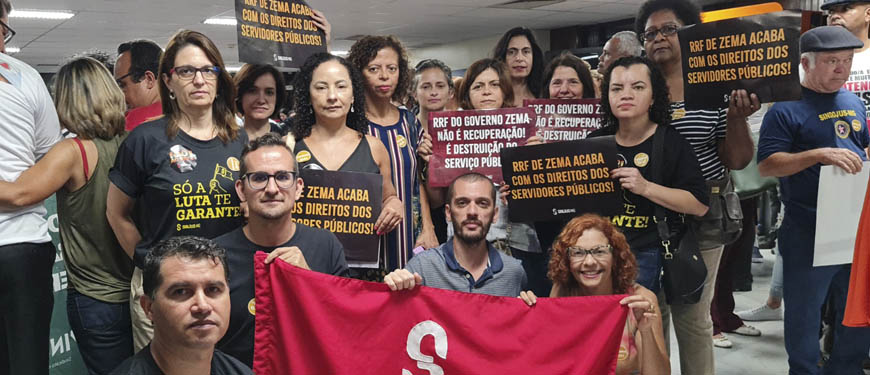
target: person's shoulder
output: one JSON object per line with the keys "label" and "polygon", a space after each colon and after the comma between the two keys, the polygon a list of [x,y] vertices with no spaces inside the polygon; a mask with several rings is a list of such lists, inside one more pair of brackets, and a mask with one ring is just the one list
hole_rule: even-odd
{"label": "person's shoulder", "polygon": [[246,241],[246,237],[244,235],[242,226],[223,234],[213,239],[214,242],[220,246],[225,248],[239,245],[243,242],[242,240]]}
{"label": "person's shoulder", "polygon": [[595,130],[588,134],[587,138],[592,138],[597,137],[614,135],[616,131],[616,126],[605,126],[603,127]]}
{"label": "person's shoulder", "polygon": [[863,100],[859,96],[843,87],[838,90],[837,95],[837,100],[840,101],[840,100],[848,102],[859,107],[864,107]]}
{"label": "person's shoulder", "polygon": [[131,141],[150,140],[156,139],[167,140],[166,129],[168,122],[167,118],[164,116],[153,120],[142,123],[128,133],[127,139]]}
{"label": "person's shoulder", "polygon": [[497,252],[501,258],[503,265],[503,271],[505,271],[514,274],[525,273],[523,266],[521,261],[509,255],[502,253],[501,251],[497,251]]}
{"label": "person's shoulder", "polygon": [[409,260],[409,264],[412,262],[418,265],[428,264],[430,265],[434,264],[437,265],[442,264],[446,264],[445,261],[446,258],[444,254],[444,243],[438,247],[429,249],[416,254]]}
{"label": "person's shoulder", "polygon": [[162,375],[162,373],[154,361],[150,354],[150,346],[146,346],[136,354],[122,362],[122,363],[108,374],[112,375]]}
{"label": "person's shoulder", "polygon": [[310,242],[316,242],[321,243],[321,241],[326,241],[330,242],[334,241],[338,242],[338,239],[334,233],[324,229],[320,228],[311,227],[300,223],[296,223],[296,232],[294,236],[291,240],[293,242],[299,241]]}
{"label": "person's shoulder", "polygon": [[34,68],[28,64],[11,56],[3,54],[0,54],[0,67],[4,68],[20,74],[24,77],[31,78],[39,78],[41,82],[41,77],[38,71]]}
{"label": "person's shoulder", "polygon": [[244,375],[253,374],[251,369],[237,359],[224,353],[217,349],[215,349],[212,363],[213,365],[212,372],[218,375]]}

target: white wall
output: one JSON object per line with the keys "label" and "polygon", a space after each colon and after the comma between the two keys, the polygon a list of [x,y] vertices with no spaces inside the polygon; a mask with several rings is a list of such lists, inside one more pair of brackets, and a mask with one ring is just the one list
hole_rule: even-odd
{"label": "white wall", "polygon": [[[490,56],[493,48],[502,35],[500,34],[488,37],[417,49],[412,49],[408,51],[409,57],[411,61],[411,67],[415,66],[419,61],[426,59],[433,58],[441,60],[447,64],[453,70],[458,70],[465,69],[475,61]],[[550,46],[550,30],[533,30],[535,37],[543,52],[548,51]]]}

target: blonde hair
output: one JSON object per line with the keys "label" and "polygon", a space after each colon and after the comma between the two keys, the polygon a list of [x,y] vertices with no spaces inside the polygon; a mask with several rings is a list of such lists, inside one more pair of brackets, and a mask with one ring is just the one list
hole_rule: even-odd
{"label": "blonde hair", "polygon": [[81,57],[72,60],[61,67],[56,75],[55,90],[55,101],[59,120],[62,125],[82,139],[110,139],[125,132],[125,113],[126,107],[124,95],[113,78],[104,65],[91,57]]}

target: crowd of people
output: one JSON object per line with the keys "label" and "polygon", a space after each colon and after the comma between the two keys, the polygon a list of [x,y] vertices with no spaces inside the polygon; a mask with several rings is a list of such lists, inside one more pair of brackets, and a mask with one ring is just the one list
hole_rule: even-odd
{"label": "crowd of people", "polygon": [[[755,202],[744,201],[743,237],[727,239],[722,224],[726,193],[733,190],[728,171],[743,169],[757,155],[747,118],[763,116],[757,154],[759,173],[779,178],[784,211],[778,253],[782,280],[763,311],[777,309],[784,298],[785,347],[791,374],[859,374],[870,349],[870,330],[842,325],[851,265],[812,267],[819,168],[827,164],[855,174],[868,158],[867,104],[844,88],[856,63],[870,65],[870,2],[827,0],[822,6],[831,25],[810,29],[800,39],[803,100],[763,107],[754,93],[734,89],[726,106],[687,109],[678,29],[701,22],[700,9],[688,0],[647,0],[637,12],[634,30],[615,33],[604,45],[597,69],[568,52],[547,60],[531,29],[517,27],[506,31],[487,56],[470,64],[461,78],[441,60],[426,59],[413,66],[401,41],[393,36],[365,36],[356,41],[346,58],[327,53],[311,55],[292,79],[292,92],[285,91],[285,75],[270,64],[246,64],[232,77],[216,45],[203,33],[180,29],[163,47],[147,39],[121,43],[111,67],[91,57],[73,57],[57,71],[51,94],[34,68],[3,53],[14,32],[9,22],[10,0],[0,0],[0,203],[0,374],[48,374],[48,334],[53,303],[51,271],[55,258],[42,201],[56,193],[63,256],[68,274],[67,315],[89,374],[248,374],[254,359],[254,251],[268,252],[267,264],[278,261],[322,273],[384,283],[393,291],[423,286],[522,299],[533,309],[538,298],[626,294],[620,303],[630,310],[620,343],[616,374],[671,374],[670,355],[678,355],[682,374],[714,374],[714,346],[731,347],[725,333],[755,336],[762,334],[735,315],[730,274],[733,260],[751,248],[755,235]],[[588,137],[613,136],[621,164],[608,173],[622,186],[621,212],[608,218],[582,212],[569,221],[509,221],[508,187],[474,171],[457,178],[447,188],[429,185],[432,138],[428,131],[429,114],[447,110],[485,110],[523,106],[524,99],[601,99],[602,126]],[[382,179],[381,208],[373,229],[380,238],[377,264],[348,264],[343,246],[334,233],[293,222],[293,209],[304,190],[303,170],[343,171],[376,174]],[[677,228],[693,228],[707,274],[697,303],[672,302],[667,296],[662,274],[669,246],[656,223],[660,219]],[[819,331],[825,304],[834,309],[833,341],[827,360],[820,363]],[[322,13],[314,11],[315,24],[329,37],[331,27]],[[527,145],[546,144],[541,134],[533,134]],[[669,353],[672,325],[679,353]]]}

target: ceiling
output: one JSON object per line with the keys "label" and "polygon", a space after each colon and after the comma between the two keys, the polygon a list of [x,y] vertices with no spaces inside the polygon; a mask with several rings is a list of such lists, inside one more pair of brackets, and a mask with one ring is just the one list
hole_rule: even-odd
{"label": "ceiling", "polygon": [[[318,0],[308,3],[325,13],[333,28],[333,50],[347,50],[354,41],[343,38],[361,34],[396,34],[410,50],[500,34],[509,28],[520,25],[536,29],[548,29],[576,25],[600,23],[633,16],[643,0],[569,0],[528,10],[490,7],[509,0]],[[8,45],[23,49],[14,56],[27,62],[42,72],[54,72],[63,60],[81,51],[97,49],[113,53],[120,42],[144,37],[163,45],[176,30],[183,28],[198,30],[209,36],[220,48],[227,65],[238,65],[235,26],[203,25],[203,19],[217,16],[232,17],[234,13],[234,0],[137,0],[12,0],[14,9],[71,10],[77,15],[69,20],[52,20],[10,19],[10,26],[18,33]]]}

